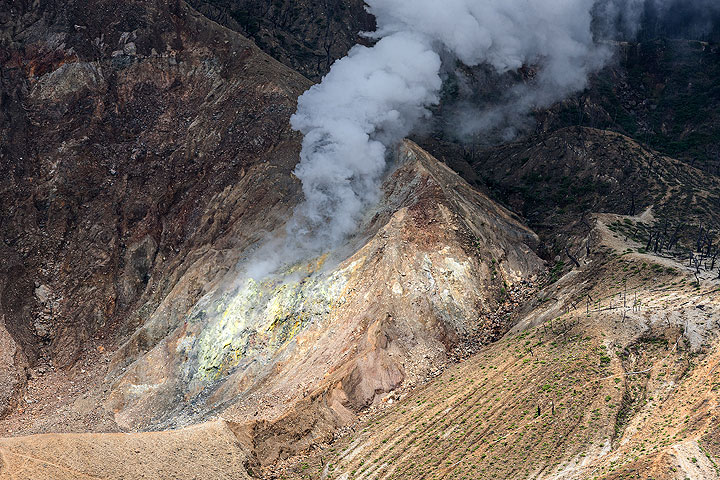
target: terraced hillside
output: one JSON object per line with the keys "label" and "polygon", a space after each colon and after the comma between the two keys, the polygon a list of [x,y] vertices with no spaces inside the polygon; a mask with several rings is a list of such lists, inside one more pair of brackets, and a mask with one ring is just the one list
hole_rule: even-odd
{"label": "terraced hillside", "polygon": [[416,391],[358,423],[351,432],[332,444],[316,450],[308,457],[285,465],[277,475],[292,478],[428,478],[545,478],[572,479],[603,478],[706,479],[719,478],[718,463],[717,411],[720,387],[719,301],[720,281],[711,277],[695,284],[690,270],[678,263],[636,252],[638,245],[615,237],[605,223],[613,217],[597,218],[596,233],[602,237],[602,249],[583,265],[542,290],[511,332],[476,355],[451,368]]}

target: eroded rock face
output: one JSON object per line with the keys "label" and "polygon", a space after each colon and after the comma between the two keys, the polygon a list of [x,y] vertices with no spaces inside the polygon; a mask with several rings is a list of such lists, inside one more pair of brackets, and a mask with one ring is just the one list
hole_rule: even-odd
{"label": "eroded rock face", "polygon": [[[537,274],[543,264],[531,249],[538,237],[512,218],[509,213],[472,188],[442,164],[411,143],[404,144],[398,155],[400,164],[384,183],[382,201],[367,217],[357,236],[349,240],[346,250],[310,259],[266,280],[240,277],[235,269],[195,306],[182,324],[131,366],[115,385],[108,403],[121,427],[165,427],[197,422],[214,413],[237,423],[261,420],[270,422],[313,400],[316,420],[326,418],[324,433],[343,423],[405,382],[415,383],[446,359],[447,349],[463,337],[482,329],[481,315],[496,308],[503,288]],[[258,449],[270,458],[280,453],[277,440],[271,449]],[[132,342],[115,356],[120,365]]]}
{"label": "eroded rock face", "polygon": [[136,430],[194,423],[219,411],[235,422],[282,417],[301,398],[321,398],[315,405],[331,423],[342,423],[398,385],[419,379],[463,334],[482,328],[477,319],[497,302],[502,286],[533,274],[541,264],[528,247],[535,236],[419,149],[406,145],[401,166],[386,180],[384,199],[344,251],[294,267],[295,277],[284,275],[271,282],[238,282],[236,267],[266,232],[278,231],[302,195],[291,173],[299,154],[299,140],[287,123],[308,81],[260,52],[250,41],[204,18],[181,2],[96,2],[15,4],[12,23],[23,27],[2,30],[2,84],[5,106],[0,123],[2,175],[2,232],[7,261],[0,273],[8,329],[31,363],[46,355],[58,366],[70,366],[82,353],[103,343],[108,351],[129,336],[112,358],[107,379],[108,405],[121,428]]}
{"label": "eroded rock face", "polygon": [[[153,347],[206,291],[206,283],[233,263],[224,253],[250,244],[286,210],[288,199],[297,198],[298,184],[289,175],[297,160],[298,139],[290,130],[288,122],[298,95],[309,86],[307,80],[264,55],[253,43],[198,14],[182,2],[98,1],[9,2],[0,25],[0,225],[2,264],[0,268],[0,315],[5,315],[7,327],[32,363],[45,356],[61,367],[70,366],[87,350],[102,342],[108,350],[152,316],[149,328],[135,346],[140,354]],[[42,301],[34,294],[41,284],[49,297]],[[247,227],[229,234],[231,224],[240,221]],[[162,302],[173,291],[173,304]]]}

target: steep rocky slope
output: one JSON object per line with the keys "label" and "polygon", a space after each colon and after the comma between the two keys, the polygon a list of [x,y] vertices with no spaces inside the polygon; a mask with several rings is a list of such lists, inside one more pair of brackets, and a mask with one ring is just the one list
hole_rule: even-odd
{"label": "steep rocky slope", "polygon": [[[201,418],[211,411],[237,423],[253,419],[273,420],[306,395],[329,406],[339,425],[404,382],[414,382],[445,361],[446,350],[466,336],[483,329],[482,316],[496,309],[504,290],[537,274],[543,265],[529,247],[537,242],[535,235],[510,217],[509,213],[472,189],[448,169],[410,143],[402,148],[399,165],[383,186],[384,199],[369,215],[357,238],[350,240],[348,253],[336,252],[301,264],[269,279],[239,278],[233,269],[156,348],[130,366],[115,386],[109,400],[119,422],[126,427],[176,424]],[[135,345],[134,338],[115,355],[115,363],[122,363]],[[136,336],[152,328],[152,320]]]}
{"label": "steep rocky slope", "polygon": [[[413,384],[446,361],[449,349],[471,333],[490,338],[505,327],[489,320],[509,288],[535,276],[543,265],[532,249],[538,237],[415,145],[405,144],[384,187],[384,199],[345,250],[309,262],[262,283],[239,283],[235,266],[250,254],[248,247],[268,232],[280,234],[300,188],[290,173],[298,157],[299,143],[286,124],[306,80],[269,58],[237,34],[212,23],[183,4],[126,3],[118,6],[98,2],[94,10],[74,4],[17,5],[11,27],[3,31],[3,86],[11,115],[3,116],[4,201],[13,207],[3,213],[4,283],[2,308],[8,325],[4,430],[10,434],[155,429],[184,425],[223,415],[238,433],[248,431],[264,463],[311,444],[315,435],[326,439],[340,426],[402,384]],[[294,431],[292,425],[310,421],[308,430]]]}
{"label": "steep rocky slope", "polygon": [[291,67],[313,80],[318,80],[327,72],[334,61],[346,55],[353,45],[366,42],[359,32],[374,31],[374,18],[366,12],[363,0],[310,1],[284,0],[270,2],[259,0],[190,0],[190,4],[209,18],[254,40],[259,47],[274,58]]}
{"label": "steep rocky slope", "polygon": [[[245,247],[259,238],[263,223],[270,225],[287,210],[287,198],[294,198],[299,186],[288,175],[296,162],[298,139],[287,126],[298,95],[309,85],[306,79],[266,57],[252,43],[197,14],[181,2],[94,2],[13,3],[2,31],[0,141],[0,200],[5,207],[0,213],[0,322],[4,322],[3,341],[17,350],[7,370],[17,378],[5,384],[23,388],[25,364],[45,370],[73,365],[85,352],[110,348],[153,314],[170,320],[205,294],[204,281],[222,273],[213,268],[213,259],[232,246]],[[229,226],[241,220],[258,227],[228,234]],[[161,303],[172,290],[178,294],[173,304]],[[138,349],[151,348],[157,340],[149,337]],[[182,275],[192,275],[196,281],[178,284]],[[9,405],[3,390],[1,411]]]}

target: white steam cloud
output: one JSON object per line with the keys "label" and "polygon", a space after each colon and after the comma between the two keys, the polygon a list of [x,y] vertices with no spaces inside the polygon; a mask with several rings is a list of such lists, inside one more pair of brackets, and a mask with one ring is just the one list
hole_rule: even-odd
{"label": "white steam cloud", "polygon": [[321,84],[314,86],[299,99],[298,111],[291,119],[292,126],[305,135],[299,164],[295,173],[302,182],[306,200],[296,211],[290,226],[293,237],[330,246],[354,230],[359,216],[367,205],[376,200],[378,183],[385,169],[386,149],[410,133],[419,120],[429,115],[426,107],[437,102],[442,82],[439,75],[441,60],[426,36],[410,31],[399,31],[383,37],[371,48],[357,46],[351,50],[348,56],[336,62]]}
{"label": "white steam cloud", "polygon": [[589,73],[601,68],[610,56],[608,48],[594,42],[592,31],[592,13],[596,0],[368,0],[368,10],[377,18],[377,30],[367,35],[378,40],[373,47],[357,46],[344,58],[336,62],[321,84],[314,86],[300,98],[297,112],[291,119],[292,127],[304,134],[301,161],[295,173],[302,182],[306,200],[296,211],[288,229],[289,237],[311,249],[315,246],[331,247],[353,232],[365,208],[377,199],[379,182],[386,167],[386,150],[408,135],[428,113],[428,108],[438,102],[441,88],[442,61],[459,61],[469,66],[484,64],[503,74],[530,65],[538,70],[533,81],[514,88],[501,105],[458,127],[467,130],[485,129],[509,116],[528,113],[529,109],[546,106],[585,86]]}
{"label": "white steam cloud", "polygon": [[[589,75],[605,66],[612,56],[612,39],[617,31],[628,37],[637,33],[647,5],[663,8],[678,0],[366,0],[368,11],[377,18],[377,31],[365,34],[376,41],[372,47],[356,45],[346,57],[336,62],[322,81],[300,96],[296,113],[291,119],[292,127],[304,135],[300,162],[295,171],[302,184],[305,200],[295,210],[282,239],[275,238],[260,248],[247,270],[255,278],[271,273],[283,264],[293,263],[336,248],[355,230],[367,208],[378,200],[379,186],[386,169],[387,152],[430,116],[429,108],[439,103],[444,76],[455,70],[458,61],[468,67],[482,66],[491,81],[523,70],[508,86],[483,108],[456,108],[452,128],[458,135],[499,133],[512,138],[533,109],[546,107],[587,86]],[[716,0],[692,0],[689,5],[715,4]]]}

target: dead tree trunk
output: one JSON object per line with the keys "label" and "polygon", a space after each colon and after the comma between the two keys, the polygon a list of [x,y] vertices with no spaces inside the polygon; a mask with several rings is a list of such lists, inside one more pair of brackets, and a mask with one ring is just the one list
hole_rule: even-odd
{"label": "dead tree trunk", "polygon": [[576,266],[577,268],[581,268],[581,266],[579,262],[569,251],[568,247],[565,247],[565,252],[566,254],[569,258]]}

